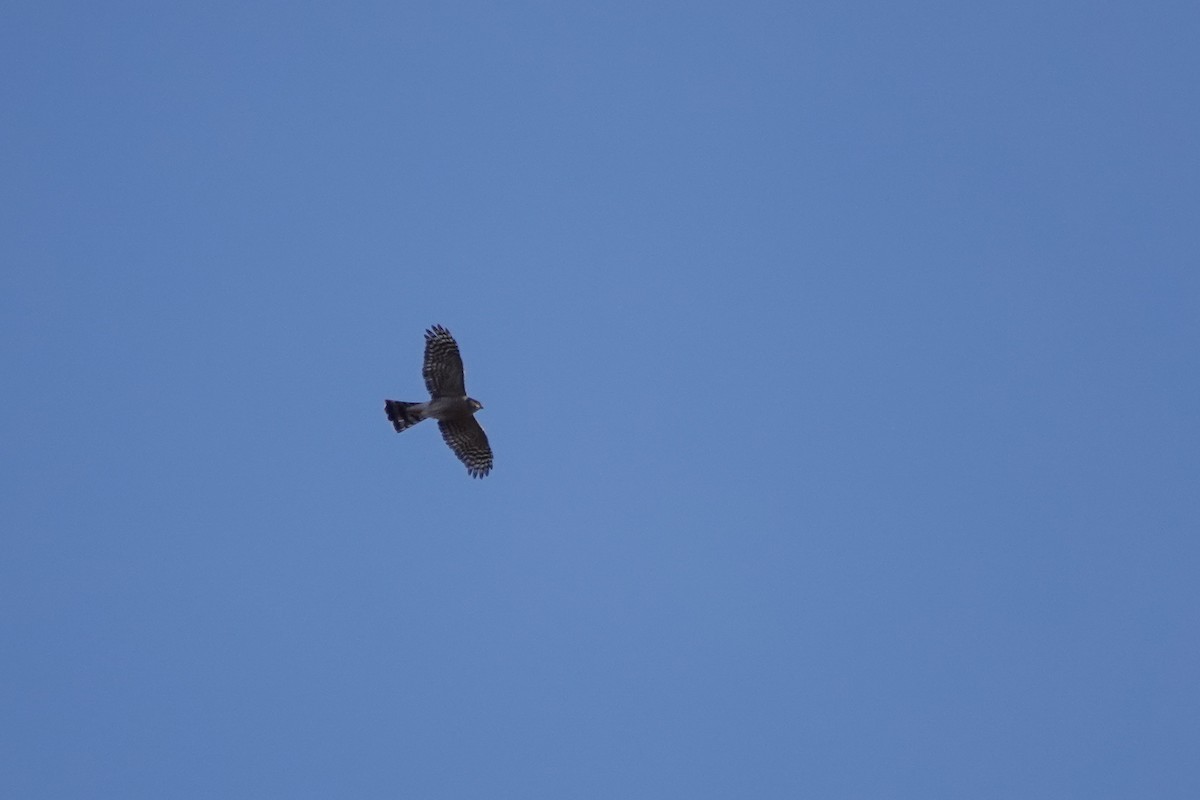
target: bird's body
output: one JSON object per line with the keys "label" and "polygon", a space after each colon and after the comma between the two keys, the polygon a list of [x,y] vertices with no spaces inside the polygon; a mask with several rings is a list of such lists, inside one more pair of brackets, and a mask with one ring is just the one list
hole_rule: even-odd
{"label": "bird's body", "polygon": [[401,430],[425,419],[435,419],[441,421],[446,421],[463,418],[471,415],[482,406],[472,404],[478,402],[465,398],[434,398],[427,402],[385,401],[385,409],[394,426],[399,420],[404,423]]}
{"label": "bird's body", "polygon": [[444,440],[466,466],[471,477],[483,477],[492,470],[493,456],[485,433],[474,416],[475,412],[483,408],[482,404],[466,395],[464,371],[457,344],[448,330],[437,324],[426,331],[425,357],[422,371],[431,399],[426,402],[410,402],[385,400],[385,412],[398,433],[425,419],[436,419]]}

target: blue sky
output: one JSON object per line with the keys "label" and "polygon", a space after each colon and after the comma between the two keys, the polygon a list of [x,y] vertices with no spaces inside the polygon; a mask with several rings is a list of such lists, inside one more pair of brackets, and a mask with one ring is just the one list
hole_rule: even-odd
{"label": "blue sky", "polygon": [[[111,3],[10,3],[0,15],[0,362],[2,366],[0,796],[19,798],[730,798],[1192,798],[1200,795],[1200,485],[1200,157],[1200,11],[1194,3]],[[439,322],[456,333],[497,459],[490,478],[471,481],[428,423],[397,436],[382,413],[383,398],[420,399],[422,330]]]}

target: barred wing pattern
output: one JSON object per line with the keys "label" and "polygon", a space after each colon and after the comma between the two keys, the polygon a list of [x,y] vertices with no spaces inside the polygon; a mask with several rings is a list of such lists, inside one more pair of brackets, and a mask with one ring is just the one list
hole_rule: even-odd
{"label": "barred wing pattern", "polygon": [[493,455],[486,434],[478,422],[472,415],[461,419],[439,421],[438,425],[444,440],[466,467],[471,477],[482,478],[491,471],[493,464]]}
{"label": "barred wing pattern", "polygon": [[422,373],[428,390],[433,398],[446,397],[461,397],[466,395],[463,363],[456,341],[447,329],[440,325],[434,325],[425,332],[425,353]]}

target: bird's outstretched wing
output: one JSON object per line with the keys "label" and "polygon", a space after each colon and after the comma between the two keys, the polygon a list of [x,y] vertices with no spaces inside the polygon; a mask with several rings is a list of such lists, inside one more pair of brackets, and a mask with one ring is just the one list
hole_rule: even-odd
{"label": "bird's outstretched wing", "polygon": [[440,325],[434,325],[425,332],[426,341],[423,368],[422,372],[428,390],[432,397],[461,397],[466,395],[464,369],[460,353],[456,342],[448,330]]}
{"label": "bird's outstretched wing", "polygon": [[438,425],[444,440],[466,467],[471,477],[482,478],[491,471],[493,464],[493,455],[486,434],[476,419],[472,415],[462,419],[439,421]]}

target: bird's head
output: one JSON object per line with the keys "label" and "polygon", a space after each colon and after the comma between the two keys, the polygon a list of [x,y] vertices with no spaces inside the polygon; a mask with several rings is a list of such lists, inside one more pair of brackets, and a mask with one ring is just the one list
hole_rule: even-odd
{"label": "bird's head", "polygon": [[468,398],[468,402],[470,407],[472,411],[476,411],[480,410],[484,407],[482,403],[472,398]]}

